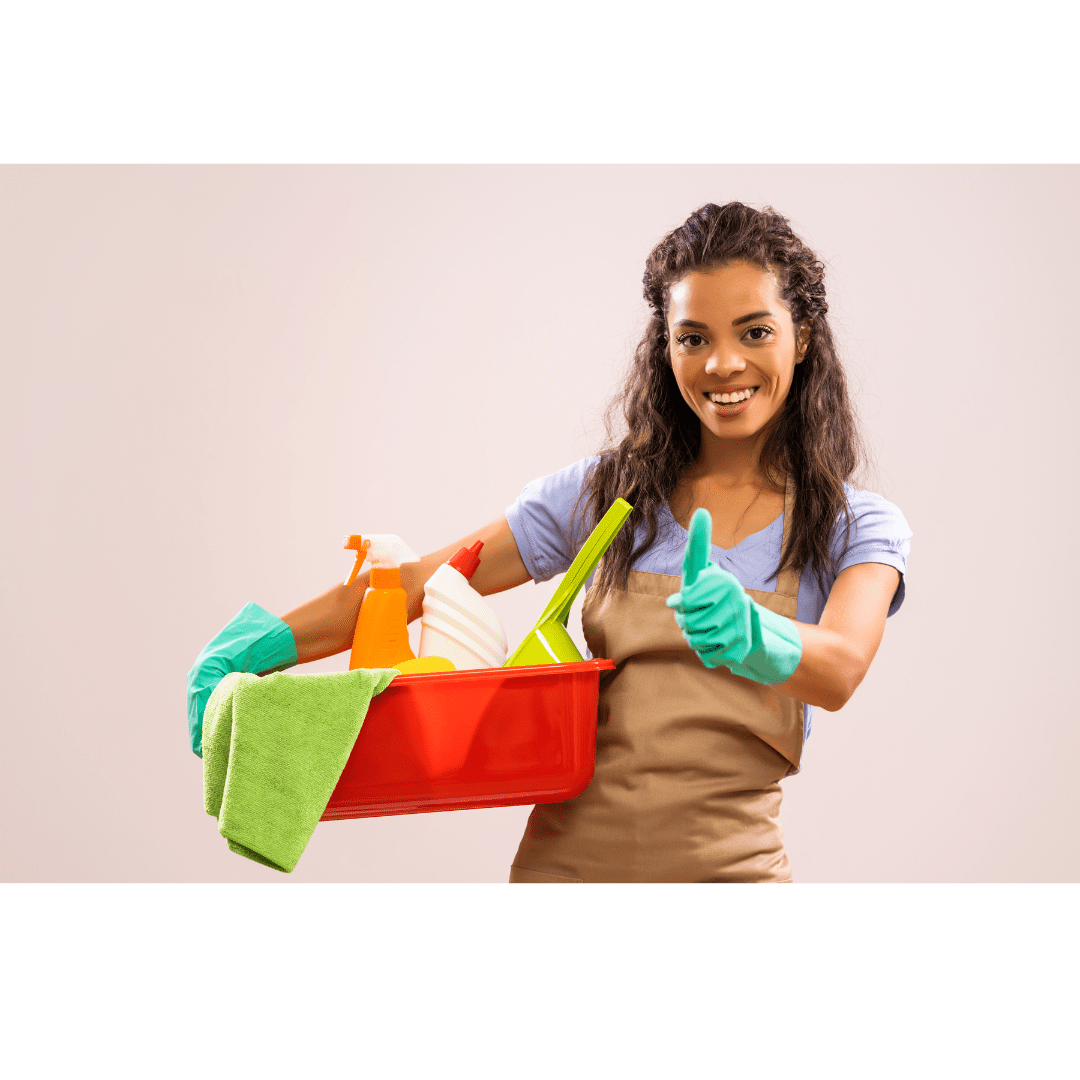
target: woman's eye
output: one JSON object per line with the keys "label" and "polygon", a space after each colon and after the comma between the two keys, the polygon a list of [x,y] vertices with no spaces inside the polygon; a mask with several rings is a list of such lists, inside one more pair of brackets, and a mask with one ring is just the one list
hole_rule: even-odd
{"label": "woman's eye", "polygon": [[773,334],[772,328],[765,326],[752,326],[747,330],[746,335],[751,341],[763,341]]}
{"label": "woman's eye", "polygon": [[686,334],[678,337],[677,340],[679,344],[687,346],[691,348],[696,348],[703,344],[705,339],[700,334]]}

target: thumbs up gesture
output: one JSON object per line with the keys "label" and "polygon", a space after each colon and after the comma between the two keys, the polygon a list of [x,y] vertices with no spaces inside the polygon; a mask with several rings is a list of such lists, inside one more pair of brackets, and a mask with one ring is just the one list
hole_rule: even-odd
{"label": "thumbs up gesture", "polygon": [[676,620],[687,642],[707,667],[740,664],[751,650],[753,642],[752,601],[735,576],[709,561],[712,529],[711,515],[702,507],[694,512],[689,525],[689,535],[684,555],[681,589],[667,598],[667,605],[674,610]]}
{"label": "thumbs up gesture", "polygon": [[684,558],[681,590],[666,599],[685,638],[707,668],[727,666],[734,674],[765,685],[775,685],[786,681],[794,673],[802,658],[802,641],[796,624],[751,599],[735,576],[709,562],[712,526],[711,515],[700,507],[691,518]]}

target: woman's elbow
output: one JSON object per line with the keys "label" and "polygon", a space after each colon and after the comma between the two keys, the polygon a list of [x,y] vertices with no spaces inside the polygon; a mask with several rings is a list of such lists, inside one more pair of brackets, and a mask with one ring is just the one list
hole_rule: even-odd
{"label": "woman's elbow", "polygon": [[860,657],[852,656],[844,659],[835,669],[827,687],[823,687],[825,700],[819,706],[827,711],[836,712],[843,708],[849,701],[864,678],[869,666],[869,662]]}
{"label": "woman's elbow", "polygon": [[852,695],[842,690],[831,687],[814,696],[816,700],[809,700],[805,703],[829,712],[836,712],[842,709]]}

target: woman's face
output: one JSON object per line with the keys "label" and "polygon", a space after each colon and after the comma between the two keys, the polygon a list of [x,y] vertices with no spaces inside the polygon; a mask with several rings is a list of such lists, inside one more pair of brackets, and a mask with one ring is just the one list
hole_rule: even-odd
{"label": "woman's face", "polygon": [[704,272],[692,272],[670,287],[667,316],[670,359],[682,396],[701,420],[703,444],[710,434],[719,439],[742,439],[758,434],[780,412],[790,387],[796,362],[801,362],[809,337],[809,327],[798,336],[789,311],[779,294],[779,283],[775,275],[746,262],[735,262]]}

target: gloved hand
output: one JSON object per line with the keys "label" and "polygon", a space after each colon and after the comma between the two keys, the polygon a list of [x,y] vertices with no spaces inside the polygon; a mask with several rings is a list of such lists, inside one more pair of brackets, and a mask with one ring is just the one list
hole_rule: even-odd
{"label": "gloved hand", "polygon": [[765,685],[781,684],[793,674],[801,659],[802,645],[798,631],[793,622],[754,602],[734,576],[709,561],[712,528],[711,515],[701,507],[692,516],[685,552],[681,589],[666,600],[686,640],[707,667],[726,666],[735,674]]}
{"label": "gloved hand", "polygon": [[292,630],[280,619],[253,603],[248,603],[212,640],[201,652],[187,676],[187,702],[189,733],[193,752],[202,757],[202,726],[204,710],[213,690],[226,674],[237,671],[261,674],[289,667],[299,662]]}

